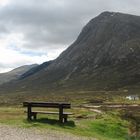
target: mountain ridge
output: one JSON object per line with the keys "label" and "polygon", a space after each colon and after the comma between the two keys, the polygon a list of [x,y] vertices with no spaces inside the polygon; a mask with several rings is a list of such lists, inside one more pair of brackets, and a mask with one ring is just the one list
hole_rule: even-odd
{"label": "mountain ridge", "polygon": [[[46,89],[55,89],[59,88],[64,89],[104,89],[119,88],[125,86],[132,85],[136,84],[140,82],[140,20],[140,16],[137,16],[115,12],[103,12],[98,16],[88,22],[87,24],[82,30],[80,34],[76,40],[70,47],[60,54],[60,56],[56,59],[46,68],[42,71],[40,71],[30,76],[18,81],[18,83],[13,83],[18,86],[18,88],[22,90],[26,90],[39,89],[39,90]],[[26,85],[24,89],[22,89],[23,85]]]}
{"label": "mountain ridge", "polygon": [[10,81],[19,79],[20,76],[32,68],[36,67],[37,66],[39,65],[37,64],[33,64],[31,65],[27,65],[21,66],[12,70],[8,72],[2,73],[0,73],[0,85],[5,83],[10,82]]}

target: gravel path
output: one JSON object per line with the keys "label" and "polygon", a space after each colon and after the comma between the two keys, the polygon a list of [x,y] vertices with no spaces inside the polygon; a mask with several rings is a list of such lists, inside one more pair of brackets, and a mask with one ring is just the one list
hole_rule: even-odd
{"label": "gravel path", "polygon": [[39,131],[41,130],[34,129],[30,129],[15,127],[10,126],[0,125],[0,140],[95,140],[97,139],[87,138],[79,137],[69,134],[61,133],[56,131],[46,130],[43,132]]}

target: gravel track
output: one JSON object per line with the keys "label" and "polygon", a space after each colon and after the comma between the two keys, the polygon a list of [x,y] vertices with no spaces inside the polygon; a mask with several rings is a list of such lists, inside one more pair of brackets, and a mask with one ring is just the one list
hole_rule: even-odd
{"label": "gravel track", "polygon": [[95,140],[97,139],[89,138],[79,137],[72,135],[68,133],[63,133],[56,131],[46,130],[42,132],[41,130],[25,128],[14,127],[12,126],[0,125],[0,140]]}

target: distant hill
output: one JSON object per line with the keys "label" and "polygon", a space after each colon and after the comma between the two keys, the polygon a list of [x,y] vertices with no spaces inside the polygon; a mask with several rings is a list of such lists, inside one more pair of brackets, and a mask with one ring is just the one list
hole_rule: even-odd
{"label": "distant hill", "polygon": [[49,66],[53,61],[47,61],[49,62],[45,62],[35,67],[33,67],[21,75],[19,78],[21,80],[35,74],[43,70]]}
{"label": "distant hill", "polygon": [[45,69],[37,71],[33,74],[24,74],[21,79],[11,85],[12,84],[3,86],[11,89],[12,86],[17,87],[18,90],[34,90],[63,89],[81,89],[85,90],[96,89],[111,89],[118,88],[126,86],[133,86],[140,83],[140,16],[136,16],[127,14],[112,12],[103,12],[98,16],[93,19],[85,26],[80,34],[74,43],[67,49],[55,60],[49,65]]}
{"label": "distant hill", "polygon": [[4,83],[6,83],[10,81],[18,79],[21,75],[33,68],[37,67],[39,65],[36,64],[32,64],[34,65],[25,65],[12,70],[12,71],[4,73],[0,73],[0,85]]}

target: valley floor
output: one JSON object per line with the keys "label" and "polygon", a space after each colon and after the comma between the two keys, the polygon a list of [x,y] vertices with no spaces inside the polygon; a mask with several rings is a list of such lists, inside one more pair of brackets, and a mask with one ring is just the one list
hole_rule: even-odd
{"label": "valley floor", "polygon": [[[95,97],[84,95],[84,100],[78,98],[83,96],[77,96],[76,100],[70,100],[72,107],[69,111],[73,113],[73,115],[69,115],[68,122],[64,124],[60,124],[58,121],[58,116],[42,114],[38,114],[37,120],[30,122],[26,120],[25,108],[22,107],[22,104],[16,105],[12,104],[8,105],[0,105],[0,140],[140,140],[140,101],[135,102],[131,102],[126,100],[118,95],[113,99],[111,98],[112,103],[108,98],[102,103],[94,103],[95,101],[99,101],[103,98],[100,94]],[[37,110],[44,111],[54,111],[54,109],[37,108]],[[0,100],[5,102],[4,98]],[[61,99],[59,96],[57,99]]]}

